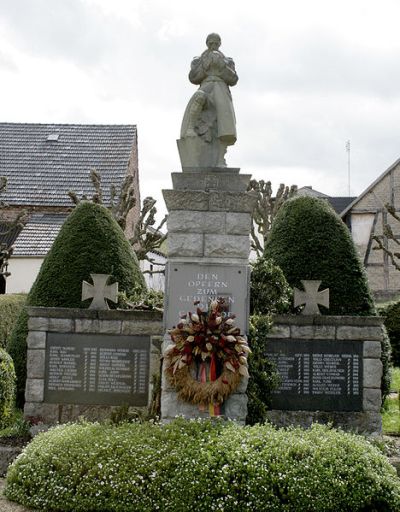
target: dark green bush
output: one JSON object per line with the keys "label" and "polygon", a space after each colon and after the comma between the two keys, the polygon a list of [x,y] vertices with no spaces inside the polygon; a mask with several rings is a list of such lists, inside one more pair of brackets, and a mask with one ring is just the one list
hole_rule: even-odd
{"label": "dark green bush", "polygon": [[270,332],[272,324],[271,317],[267,315],[259,316],[253,315],[250,319],[250,326],[248,340],[252,352],[249,356],[248,361],[250,378],[248,382],[247,392],[248,400],[248,408],[246,420],[246,424],[253,425],[257,423],[264,423],[266,420],[266,413],[271,404],[271,397],[272,391],[279,385],[279,376],[273,363],[265,356],[266,348],[266,336]]}
{"label": "dark green bush", "polygon": [[281,314],[287,312],[290,308],[292,297],[292,292],[281,269],[271,260],[261,256],[257,261],[252,268],[251,276],[250,297],[250,308],[251,314],[255,314],[259,315],[276,313]]}
{"label": "dark green bush", "polygon": [[400,366],[400,301],[397,302],[386,304],[382,307],[379,308],[379,313],[384,319],[384,324],[386,328],[390,341],[392,352],[392,361],[395,366]]}
{"label": "dark green bush", "polygon": [[15,398],[15,372],[12,359],[4,349],[0,348],[0,428],[3,428],[7,426],[14,410]]}
{"label": "dark green bush", "polygon": [[13,328],[21,310],[26,301],[26,295],[22,294],[7,294],[5,295],[0,295],[0,348],[6,348]]}
{"label": "dark green bush", "polygon": [[362,438],[317,425],[306,431],[300,429],[278,430],[268,425],[242,428],[232,423],[177,420],[170,425],[144,424],[123,424],[117,427],[94,424],[78,424],[57,427],[36,437],[8,470],[5,496],[22,504],[40,510],[75,511],[152,512],[159,509],[164,512],[217,511],[241,512],[245,510],[258,511],[317,512],[400,511],[400,480],[384,455]]}
{"label": "dark green bush", "polygon": [[282,270],[290,286],[302,289],[301,280],[321,280],[321,289],[330,288],[330,305],[329,310],[323,308],[323,314],[336,315],[375,315],[375,308],[368,284],[366,274],[360,261],[348,229],[325,200],[309,197],[297,197],[286,202],[279,211],[273,223],[269,238],[265,250],[265,256],[271,258]]}
{"label": "dark green bush", "polygon": [[[113,282],[119,282],[119,290],[130,296],[136,291],[145,289],[145,283],[135,255],[123,232],[111,214],[104,206],[90,202],[82,202],[73,211],[66,220],[43,263],[36,279],[27,297],[27,306],[87,308],[91,301],[81,302],[82,280],[91,282],[90,273],[111,274]],[[26,350],[27,314],[24,310],[20,315],[12,334],[8,348],[10,354],[13,358],[17,376],[17,403],[21,406],[23,401],[26,377]]]}
{"label": "dark green bush", "polygon": [[250,309],[252,316],[250,320],[249,342],[252,352],[249,357],[249,369],[250,377],[247,390],[248,402],[248,411],[246,423],[252,425],[265,422],[267,410],[270,406],[272,390],[278,385],[278,375],[273,364],[265,356],[265,348],[266,336],[270,330],[272,324],[271,315],[275,313],[282,314],[289,310],[292,297],[292,292],[281,269],[269,259],[261,257],[257,261],[252,268],[250,292]]}

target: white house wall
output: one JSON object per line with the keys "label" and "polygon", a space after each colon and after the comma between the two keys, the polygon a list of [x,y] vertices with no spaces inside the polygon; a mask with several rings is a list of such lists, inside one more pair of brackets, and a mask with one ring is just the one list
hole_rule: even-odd
{"label": "white house wall", "polygon": [[400,165],[395,165],[372,185],[359,199],[350,210],[351,227],[352,237],[356,245],[367,271],[370,286],[377,296],[384,297],[400,293],[400,272],[391,264],[390,260],[382,250],[373,250],[377,244],[370,239],[374,235],[379,236],[388,246],[392,250],[399,251],[399,247],[393,242],[386,239],[383,228],[386,223],[390,225],[395,235],[400,238],[400,226],[398,221],[388,214],[385,208],[385,204],[390,203],[399,214],[400,210]]}
{"label": "white house wall", "polygon": [[[145,273],[144,275],[147,287],[154,290],[159,291],[164,291],[165,285],[165,277],[163,273],[157,273],[153,274]],[[151,270],[164,270],[165,266],[166,258],[158,254],[150,253],[149,255],[155,262],[152,264],[146,260],[140,261],[140,267],[143,272]]]}
{"label": "white house wall", "polygon": [[6,285],[6,293],[28,293],[39,271],[44,258],[38,258],[32,257],[28,258],[24,257],[14,257],[9,260],[8,271],[12,274],[7,278]]}

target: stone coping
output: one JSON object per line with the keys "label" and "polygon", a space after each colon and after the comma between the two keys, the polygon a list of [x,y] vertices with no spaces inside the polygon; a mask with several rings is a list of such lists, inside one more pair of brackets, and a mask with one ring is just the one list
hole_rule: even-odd
{"label": "stone coping", "polygon": [[313,315],[277,315],[273,316],[273,321],[275,325],[281,324],[298,325],[322,325],[345,326],[381,326],[383,322],[383,318],[379,316],[347,316]]}
{"label": "stone coping", "polygon": [[95,310],[75,308],[60,308],[38,307],[31,306],[26,309],[30,317],[59,318],[80,318],[106,320],[127,320],[150,321],[162,321],[163,317],[163,313],[161,311],[153,310],[150,311],[146,310]]}
{"label": "stone coping", "polygon": [[206,172],[210,174],[214,173],[216,174],[220,173],[233,174],[239,174],[241,168],[231,167],[190,167],[184,166],[186,167],[182,167],[182,172],[185,173],[201,174]]}

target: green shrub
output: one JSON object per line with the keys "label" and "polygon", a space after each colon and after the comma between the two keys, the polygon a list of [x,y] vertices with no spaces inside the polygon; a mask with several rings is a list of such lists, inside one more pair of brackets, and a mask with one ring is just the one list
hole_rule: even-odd
{"label": "green shrub", "polygon": [[279,430],[267,425],[242,428],[233,423],[188,421],[178,420],[169,425],[145,424],[125,424],[118,426],[91,424],[77,424],[57,427],[34,438],[8,471],[5,494],[8,498],[35,509],[82,512],[98,511],[131,512],[135,511],[146,512],[160,510],[164,512],[217,511],[241,512],[245,510],[302,512],[381,511],[394,512],[400,510],[400,482],[395,471],[382,453],[362,438],[318,425],[307,431],[299,429]]}
{"label": "green shrub", "polygon": [[7,294],[5,295],[0,295],[0,348],[6,348],[14,325],[23,306],[26,300],[26,295],[22,294]]}
{"label": "green shrub", "polygon": [[[129,296],[138,290],[145,290],[145,283],[135,255],[123,232],[111,214],[104,206],[90,202],[82,202],[74,209],[65,222],[44,261],[37,277],[27,297],[27,306],[86,308],[91,302],[81,300],[82,280],[91,282],[90,273],[110,274],[113,281],[119,282],[119,290]],[[26,350],[27,314],[24,310],[20,315],[12,334],[8,347],[16,368],[17,380],[17,402],[20,407],[23,403],[26,377]]]}
{"label": "green shrub", "polygon": [[266,336],[270,332],[272,324],[271,317],[267,315],[261,316],[257,316],[253,315],[250,319],[250,326],[248,340],[252,352],[249,356],[248,363],[250,377],[246,393],[248,397],[248,407],[246,420],[246,424],[253,425],[257,423],[264,423],[266,420],[266,413],[271,404],[271,395],[273,390],[276,389],[279,383],[279,377],[274,364],[265,356],[266,348]]}
{"label": "green shrub", "polygon": [[265,256],[271,258],[282,270],[290,286],[302,289],[301,280],[321,280],[321,289],[330,288],[330,305],[329,310],[322,308],[324,314],[335,315],[375,315],[375,309],[365,273],[348,229],[325,200],[309,197],[297,197],[286,202],[280,209],[274,221],[265,250]]}
{"label": "green shrub", "polygon": [[7,349],[13,360],[16,377],[16,405],[21,408],[23,407],[24,401],[27,367],[27,348],[26,341],[28,334],[28,315],[25,307],[23,308],[19,315],[15,324],[8,344]]}
{"label": "green shrub", "polygon": [[6,426],[0,428],[0,445],[4,441],[7,443],[25,443],[31,439],[30,428],[31,425],[24,419],[23,411],[14,408],[12,413]]}
{"label": "green shrub", "polygon": [[263,314],[284,313],[289,310],[292,298],[292,292],[281,269],[271,260],[261,256],[257,261],[252,268],[251,276],[250,297],[250,310],[252,314],[263,315]]}
{"label": "green shrub", "polygon": [[379,308],[379,313],[384,319],[384,324],[386,328],[390,341],[392,351],[391,358],[392,356],[392,361],[395,366],[400,366],[400,301],[398,301],[393,303],[385,304],[384,307]]}
{"label": "green shrub", "polygon": [[265,422],[266,418],[266,413],[271,401],[271,394],[278,384],[278,375],[273,364],[265,356],[265,346],[266,336],[270,330],[272,324],[271,315],[275,313],[284,313],[289,310],[292,297],[292,292],[281,269],[269,259],[262,257],[257,260],[252,269],[250,291],[250,309],[252,316],[250,320],[249,342],[252,352],[249,357],[249,369],[250,377],[247,388],[248,408],[246,423],[252,425]]}
{"label": "green shrub", "polygon": [[15,394],[15,372],[12,359],[4,349],[0,348],[0,428],[3,428],[7,426],[14,410]]}

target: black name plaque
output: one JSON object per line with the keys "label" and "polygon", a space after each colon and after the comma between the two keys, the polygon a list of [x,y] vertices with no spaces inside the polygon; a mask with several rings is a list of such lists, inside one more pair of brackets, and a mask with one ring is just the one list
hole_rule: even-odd
{"label": "black name plaque", "polygon": [[100,334],[81,334],[47,333],[44,401],[52,403],[106,405],[120,405],[125,404],[137,406],[144,406],[148,405],[149,382],[150,336],[127,336]]}
{"label": "black name plaque", "polygon": [[269,339],[266,352],[267,357],[275,364],[281,380],[279,388],[273,392],[272,401],[272,408],[284,410],[337,411],[362,411],[363,341],[311,340],[285,339]]}

